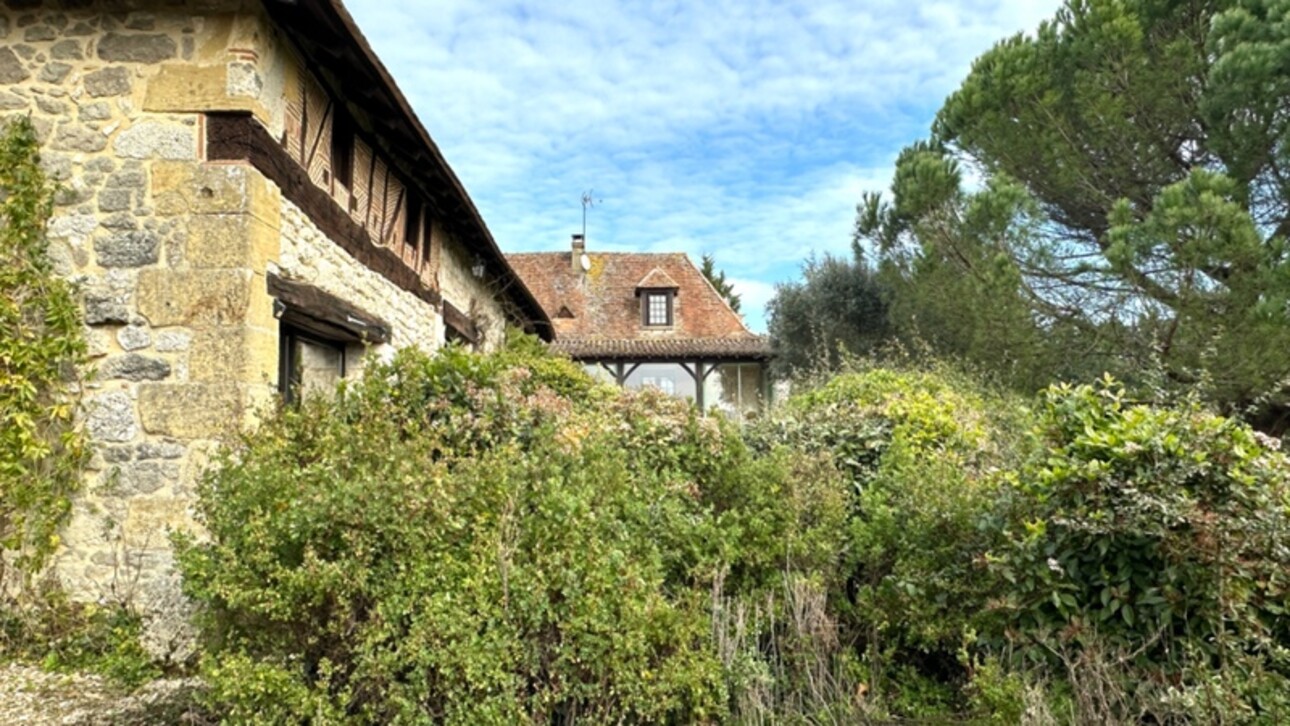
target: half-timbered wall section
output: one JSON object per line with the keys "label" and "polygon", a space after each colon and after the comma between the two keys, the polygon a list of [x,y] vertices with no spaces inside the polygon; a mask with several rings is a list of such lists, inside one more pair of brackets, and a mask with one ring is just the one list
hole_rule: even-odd
{"label": "half-timbered wall section", "polygon": [[306,169],[313,183],[325,190],[371,237],[374,242],[391,249],[432,288],[438,287],[434,264],[437,260],[429,251],[432,243],[430,210],[423,195],[415,189],[359,134],[343,103],[336,100],[306,71],[300,71],[296,82],[287,87],[284,143],[289,155]]}

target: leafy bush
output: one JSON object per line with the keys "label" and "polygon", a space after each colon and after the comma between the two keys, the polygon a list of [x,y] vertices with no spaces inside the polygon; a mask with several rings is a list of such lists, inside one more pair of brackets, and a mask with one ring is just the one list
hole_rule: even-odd
{"label": "leafy bush", "polygon": [[969,640],[982,602],[990,595],[981,557],[997,536],[988,526],[1002,481],[997,472],[1024,449],[1025,438],[1016,434],[1027,414],[1014,400],[1003,398],[950,369],[876,368],[862,365],[794,398],[750,435],[756,446],[778,442],[811,451],[830,452],[854,487],[843,568],[845,587],[836,593],[835,606],[848,636],[865,655],[869,687],[899,715],[919,718],[941,716],[963,706],[951,687],[967,679],[958,654]]}
{"label": "leafy bush", "polygon": [[71,511],[71,498],[81,485],[81,468],[87,456],[84,438],[74,423],[78,369],[88,361],[73,287],[56,275],[49,257],[45,228],[52,209],[53,189],[39,167],[38,144],[31,122],[24,118],[9,123],[0,133],[0,586],[5,585],[5,566],[11,561],[10,552],[19,555],[13,560],[25,576],[37,571],[58,546],[57,532]]}
{"label": "leafy bush", "polygon": [[1286,557],[1290,555],[1290,469],[1276,442],[1192,403],[1158,406],[1128,402],[1118,385],[1051,388],[1032,413],[1019,399],[994,393],[951,371],[861,367],[795,398],[749,434],[755,448],[781,444],[831,454],[854,486],[843,564],[844,586],[832,594],[832,614],[840,620],[841,636],[863,654],[867,685],[883,708],[902,716],[922,718],[969,712],[996,722],[1014,722],[1020,713],[1075,714],[1076,720],[1129,722],[1148,714],[1157,719],[1250,720],[1286,713],[1287,672]]}
{"label": "leafy bush", "polygon": [[120,686],[132,688],[159,676],[161,672],[144,649],[140,639],[142,621],[138,614],[125,606],[70,602],[62,591],[55,588],[45,588],[25,607],[19,608],[12,603],[0,612],[0,659],[39,663],[45,669],[56,672],[90,671],[104,676]]}
{"label": "leafy bush", "polygon": [[1266,668],[1290,642],[1286,612],[1290,566],[1290,467],[1278,444],[1238,422],[1211,413],[1196,405],[1162,408],[1128,402],[1121,387],[1108,379],[1098,386],[1058,387],[1046,392],[1040,423],[1047,456],[1030,463],[1017,474],[1006,546],[991,557],[991,568],[1006,586],[992,605],[1004,634],[1055,653],[1070,644],[1090,643],[1132,653],[1138,666],[1175,683],[1188,666],[1222,668],[1238,656],[1257,654]]}
{"label": "leafy bush", "polygon": [[521,339],[499,355],[480,356],[452,347],[433,357],[405,351],[328,397],[281,410],[226,455],[223,467],[201,486],[198,511],[210,537],[179,543],[186,587],[203,609],[210,705],[230,721],[313,722],[860,722],[887,718],[968,719],[985,723],[1275,722],[1287,709],[1286,559],[1287,463],[1271,441],[1196,405],[1154,406],[1129,402],[1115,385],[1051,389],[1033,408],[948,369],[854,367],[743,431],[656,392],[632,393],[598,385],[574,366]]}
{"label": "leafy bush", "polygon": [[755,458],[729,424],[699,418],[691,406],[656,394],[623,394],[599,387],[569,362],[550,358],[518,344],[496,356],[479,356],[451,347],[433,358],[405,350],[387,364],[374,364],[334,399],[316,398],[273,416],[227,455],[222,468],[201,485],[198,511],[210,539],[179,541],[187,592],[204,607],[212,704],[232,720],[495,723],[567,721],[713,721],[729,713],[733,684],[714,645],[713,592],[750,601],[780,585],[785,567],[827,571],[836,559],[846,506],[843,486],[826,463],[781,452]]}

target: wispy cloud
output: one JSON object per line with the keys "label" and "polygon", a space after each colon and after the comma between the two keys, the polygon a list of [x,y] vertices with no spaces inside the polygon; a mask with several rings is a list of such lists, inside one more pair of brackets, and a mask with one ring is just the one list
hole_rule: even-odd
{"label": "wispy cloud", "polygon": [[970,0],[966,2],[879,1],[860,4],[834,0],[788,3],[753,0],[535,3],[446,0],[423,4],[352,0],[349,7],[470,192],[504,251],[562,248],[581,224],[580,193],[593,187],[600,202],[588,215],[588,240],[592,248],[710,252],[747,293],[748,323],[763,328],[762,308],[775,282],[796,275],[800,261],[814,251],[843,252],[848,248],[855,204],[863,191],[885,189],[899,148],[925,134],[934,111],[965,75],[973,58],[1007,35],[1034,28],[1057,7],[1057,0]]}

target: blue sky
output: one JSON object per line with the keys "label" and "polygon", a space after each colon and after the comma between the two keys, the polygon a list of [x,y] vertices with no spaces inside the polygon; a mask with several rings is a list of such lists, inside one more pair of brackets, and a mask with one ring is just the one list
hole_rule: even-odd
{"label": "blue sky", "polygon": [[588,248],[593,250],[684,251],[694,257],[711,252],[743,295],[747,323],[764,332],[764,306],[777,282],[798,278],[802,261],[814,252],[848,253],[855,205],[864,191],[886,189],[895,157],[903,146],[925,135],[934,113],[966,74],[973,59],[1007,34],[1032,30],[1058,7],[1058,0],[868,1],[769,2],[765,0],[552,2],[351,0],[346,4],[470,193],[504,252],[567,249],[571,234],[581,230],[581,194],[592,188],[598,203],[587,213]]}

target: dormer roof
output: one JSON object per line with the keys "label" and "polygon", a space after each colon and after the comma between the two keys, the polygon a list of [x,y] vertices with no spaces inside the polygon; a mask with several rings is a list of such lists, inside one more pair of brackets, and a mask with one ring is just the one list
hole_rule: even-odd
{"label": "dormer roof", "polygon": [[665,289],[676,290],[680,288],[676,281],[659,267],[656,267],[643,278],[636,285],[637,290],[663,290]]}

